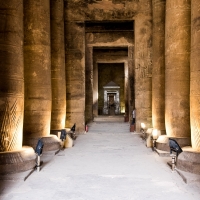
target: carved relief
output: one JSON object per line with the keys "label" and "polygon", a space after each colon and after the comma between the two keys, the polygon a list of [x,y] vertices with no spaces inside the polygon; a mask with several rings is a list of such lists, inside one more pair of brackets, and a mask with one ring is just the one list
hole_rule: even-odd
{"label": "carved relief", "polygon": [[0,138],[0,152],[9,151],[10,151],[14,150],[16,142],[17,142],[17,132],[19,124],[21,118],[21,114],[17,119],[16,109],[17,111],[17,99],[14,103],[10,108],[9,101],[6,99],[4,106],[4,108],[3,113],[1,117]]}
{"label": "carved relief", "polygon": [[152,76],[152,60],[151,49],[147,48],[144,44],[140,44],[139,46],[138,44],[137,53],[137,62],[136,69],[139,70],[139,74],[138,72],[139,78],[150,77]]}
{"label": "carved relief", "polygon": [[[129,19],[133,19],[138,13],[140,8],[139,4],[140,4],[139,0],[125,1],[120,0],[118,1],[93,1],[79,0],[75,1],[69,0],[65,2],[65,9],[69,10],[68,11],[68,19],[75,20],[91,20],[89,19],[97,20],[120,19],[124,18]],[[145,5],[145,6],[149,6],[149,2]]]}
{"label": "carved relief", "polygon": [[193,142],[192,146],[196,149],[196,148],[199,149],[200,149],[200,134],[199,125],[197,120],[193,119],[194,123],[194,131],[192,133],[192,144]]}
{"label": "carved relief", "polygon": [[138,37],[136,45],[136,70],[138,70],[138,74],[137,72],[138,78],[151,77],[152,75],[152,22],[151,20],[147,20],[145,21],[144,21],[141,27],[137,37]]}

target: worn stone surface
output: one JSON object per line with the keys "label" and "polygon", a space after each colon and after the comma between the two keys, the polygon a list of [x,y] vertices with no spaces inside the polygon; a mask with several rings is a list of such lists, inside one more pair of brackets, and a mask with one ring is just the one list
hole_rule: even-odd
{"label": "worn stone surface", "polygon": [[148,5],[150,1],[148,1],[148,3],[144,0],[140,1],[136,0],[122,1],[118,1],[117,3],[113,1],[109,1],[103,0],[104,1],[79,0],[75,1],[71,0],[65,0],[66,7],[68,10],[66,17],[66,18],[74,21],[79,20],[109,20],[115,20],[123,18],[124,19],[132,19],[137,15],[141,8],[142,9],[146,9],[147,3]]}
{"label": "worn stone surface", "polygon": [[166,2],[166,18],[165,51],[166,56],[165,77],[165,114],[166,132],[168,136],[177,137],[190,137],[190,114],[189,105],[190,67],[190,44],[191,12],[191,1],[185,0],[170,0]]}
{"label": "worn stone surface", "polygon": [[[86,67],[85,71],[86,83],[85,82],[86,89],[85,104],[86,104],[85,111],[85,119],[86,123],[87,123],[93,120],[93,79],[93,47],[86,47],[86,55],[85,61]],[[86,37],[87,39],[87,36]]]}
{"label": "worn stone surface", "polygon": [[165,130],[165,8],[166,0],[153,0],[153,7],[152,5],[153,11],[153,40],[152,73],[152,122],[153,128],[160,130]]}
{"label": "worn stone surface", "polygon": [[[135,49],[135,63],[131,64],[133,68],[135,66],[136,70],[133,70],[133,74],[135,74],[135,81],[132,80],[130,85],[134,86],[132,83],[135,82],[135,88],[138,91],[134,94],[130,89],[129,97],[135,95],[136,101],[136,107],[137,117],[136,119],[138,131],[140,128],[140,123],[143,122],[147,123],[147,126],[152,126],[151,111],[152,113],[151,100],[151,76],[152,54],[151,56],[152,40],[151,38],[152,34],[152,21],[151,10],[152,8],[150,0],[144,0],[140,1],[136,0],[124,1],[86,1],[80,0],[74,1],[70,0],[65,2],[65,21],[91,21],[114,20],[135,20]],[[128,102],[129,108],[128,112],[135,106],[133,100],[129,98]],[[90,39],[95,39],[92,34]],[[76,37],[71,38],[73,44],[73,41]],[[98,107],[95,103],[94,108]],[[146,116],[142,115],[145,111]],[[140,86],[143,85],[142,88],[137,86]],[[97,102],[95,99],[93,103]],[[96,77],[95,73],[94,75],[95,79]],[[98,114],[95,111],[94,114]]]}
{"label": "worn stone surface", "polygon": [[176,141],[179,145],[181,148],[187,146],[191,145],[191,141],[190,137],[170,137],[166,135],[160,135],[156,141],[156,148],[159,150],[166,151],[170,152],[169,142],[169,138],[176,140]]}
{"label": "worn stone surface", "polygon": [[190,72],[190,110],[191,130],[192,148],[193,148],[199,151],[200,149],[200,102],[200,86],[199,81],[200,73],[199,69],[200,57],[200,37],[199,33],[200,29],[200,5],[198,0],[192,0],[191,3],[192,7],[191,8],[191,17],[192,15],[191,24],[191,41]]}
{"label": "worn stone surface", "polygon": [[187,147],[189,146],[182,148],[183,152],[178,156],[177,163],[177,168],[181,170],[195,174],[196,174],[200,175],[200,151],[197,151],[191,147]]}
{"label": "worn stone surface", "polygon": [[141,9],[140,14],[138,14],[135,20],[135,97],[136,117],[136,130],[140,132],[141,123],[145,123],[147,128],[152,127],[152,71],[152,4],[149,0],[145,2],[140,2],[142,6]]}
{"label": "worn stone surface", "polygon": [[24,43],[24,53],[25,75],[25,98],[24,121],[24,137],[23,143],[27,145],[27,144],[31,143],[31,139],[37,139],[37,138],[49,135],[50,131],[51,106],[52,102],[51,95],[51,69],[50,46],[50,6],[48,0],[41,0],[37,1],[29,0],[24,2]]}
{"label": "worn stone surface", "polygon": [[35,163],[36,155],[33,149],[33,148],[25,146],[18,151],[12,151],[0,153],[0,174],[3,174],[16,173],[29,170],[34,168],[35,167]]}
{"label": "worn stone surface", "polygon": [[64,34],[64,4],[63,0],[59,0],[57,1],[51,0],[50,3],[50,8],[51,30],[51,71],[52,93],[52,101],[51,122],[51,130],[56,129],[62,129],[65,127],[66,113],[66,92],[65,71],[65,55]]}
{"label": "worn stone surface", "polygon": [[77,126],[76,133],[83,133],[85,130],[85,34],[84,23],[80,23],[65,21],[65,45],[66,67],[66,94],[67,98],[66,115],[66,127],[71,127],[75,122]]}
{"label": "worn stone surface", "polygon": [[1,0],[0,3],[0,117],[0,152],[18,150],[22,147],[23,114],[24,108],[24,78],[23,49],[23,40],[24,36],[23,31],[23,1],[19,0],[12,0],[8,2]]}
{"label": "worn stone surface", "polygon": [[[125,94],[128,93],[127,97],[125,97],[125,101],[128,102],[128,108],[125,108],[125,113],[127,110],[127,114],[129,117],[129,122],[132,123],[132,112],[135,107],[135,86],[134,77],[135,73],[134,56],[134,45],[128,47],[128,71],[125,67],[125,84],[128,83],[127,89],[127,93],[126,91]],[[126,77],[128,73],[128,80],[126,80]],[[126,90],[126,87],[125,88]],[[125,104],[126,106],[126,103]]]}

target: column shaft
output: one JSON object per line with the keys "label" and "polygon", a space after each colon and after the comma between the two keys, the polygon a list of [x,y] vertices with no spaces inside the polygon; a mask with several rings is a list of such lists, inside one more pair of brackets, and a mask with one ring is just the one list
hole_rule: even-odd
{"label": "column shaft", "polygon": [[166,0],[153,0],[153,61],[152,66],[153,64],[152,71],[152,120],[153,128],[160,130],[165,130],[165,10]]}
{"label": "column shaft", "polygon": [[133,58],[134,52],[134,48],[133,46],[129,46],[128,49],[128,113],[127,113],[129,117],[129,122],[132,123],[132,112],[135,107],[135,92],[134,75],[134,65]]}
{"label": "column shaft", "polygon": [[0,152],[10,151],[14,151],[19,150],[22,146],[23,115],[24,109],[24,75],[23,52],[23,40],[24,36],[23,29],[23,0],[12,0],[8,1],[0,0]]}
{"label": "column shaft", "polygon": [[[65,37],[66,67],[66,85],[67,97],[66,126],[71,127],[76,122],[76,133],[83,133],[85,130],[85,29],[84,22],[68,21],[66,18],[65,23]],[[67,15],[67,9],[66,12]]]}
{"label": "column shaft", "polygon": [[147,128],[152,127],[152,22],[151,3],[149,2],[149,6],[145,13],[135,20],[135,96],[136,118],[136,131],[140,131],[141,125],[141,123],[145,123],[145,124]]}
{"label": "column shaft", "polygon": [[173,137],[190,137],[190,122],[189,99],[190,71],[190,38],[191,16],[190,18],[191,10],[191,1],[185,0],[167,0],[166,3],[166,21],[165,50],[166,57],[165,64],[165,115],[166,131],[168,136]]}
{"label": "column shaft", "polygon": [[200,69],[199,65],[200,61],[200,33],[199,35],[200,28],[199,30],[200,24],[200,7],[199,0],[192,0],[191,3],[191,10],[192,14],[191,25],[191,55],[190,64],[191,62],[190,69],[190,78],[191,76],[190,83],[190,108],[191,130],[192,148],[196,150],[200,151],[200,86],[199,81],[200,73]]}
{"label": "column shaft", "polygon": [[24,3],[24,53],[25,75],[25,111],[24,113],[25,117],[24,124],[24,144],[28,144],[32,145],[35,144],[34,139],[36,140],[41,137],[48,136],[50,132],[51,106],[51,79],[50,36],[50,11],[49,0],[25,0]]}
{"label": "column shaft", "polygon": [[86,95],[86,113],[85,111],[86,122],[92,121],[93,119],[93,47],[87,47],[86,50],[86,81],[86,85],[87,91],[85,95]]}
{"label": "column shaft", "polygon": [[63,0],[51,0],[50,2],[51,30],[51,70],[52,92],[52,103],[51,124],[51,130],[56,130],[63,129],[65,126],[66,110],[66,89],[65,68],[65,56],[64,35],[64,4]]}
{"label": "column shaft", "polygon": [[96,60],[94,57],[93,64],[93,116],[96,117],[98,116],[98,65]]}

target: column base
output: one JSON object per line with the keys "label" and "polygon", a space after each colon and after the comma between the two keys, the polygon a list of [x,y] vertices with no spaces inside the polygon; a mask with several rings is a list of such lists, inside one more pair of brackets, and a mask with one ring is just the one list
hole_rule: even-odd
{"label": "column base", "polygon": [[50,135],[54,135],[58,136],[58,132],[61,132],[61,129],[55,129],[57,130],[52,129],[51,131],[50,129]]}
{"label": "column base", "polygon": [[[56,135],[50,135],[42,137],[42,140],[44,144],[43,151],[44,152],[52,151],[56,151],[60,149],[60,141]],[[34,148],[35,149],[39,138],[29,138],[29,140],[24,141],[24,144],[28,145]]]}
{"label": "column base", "polygon": [[169,143],[169,138],[171,138],[177,141],[177,142],[181,148],[185,146],[187,146],[191,145],[191,138],[189,137],[170,137],[166,135],[160,135],[156,141],[156,147],[158,150],[170,152]]}
{"label": "column base", "polygon": [[176,165],[177,169],[187,172],[200,175],[200,151],[195,151],[191,146],[187,146],[182,148],[183,152],[180,154],[179,154]]}
{"label": "column base", "polygon": [[135,130],[135,124],[131,124],[130,127],[130,132],[134,132]]}
{"label": "column base", "polygon": [[21,172],[29,170],[34,168],[36,163],[35,158],[36,160],[36,155],[33,148],[32,147],[24,146],[19,151],[1,152],[0,153],[0,174],[7,174]]}

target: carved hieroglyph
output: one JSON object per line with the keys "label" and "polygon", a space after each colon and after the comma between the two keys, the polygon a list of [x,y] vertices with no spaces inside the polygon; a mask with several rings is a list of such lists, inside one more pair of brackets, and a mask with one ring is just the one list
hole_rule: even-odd
{"label": "carved hieroglyph", "polygon": [[1,0],[0,3],[0,152],[11,151],[16,151],[22,148],[22,126],[23,122],[24,100],[24,71],[23,48],[23,41],[24,37],[23,30],[23,0],[15,0],[5,1]]}
{"label": "carved hieroglyph", "polygon": [[152,71],[152,19],[151,6],[148,10],[148,12],[143,15],[137,17],[135,23],[135,96],[136,118],[136,130],[140,132],[140,125],[141,123],[145,123],[147,127],[152,127]]}
{"label": "carved hieroglyph", "polygon": [[0,123],[1,121],[0,128],[0,152],[9,151],[15,150],[16,145],[18,142],[18,130],[21,118],[21,114],[20,116],[17,116],[17,100],[15,101],[13,105],[9,105],[9,101],[6,99],[4,106],[4,110],[1,116]]}

